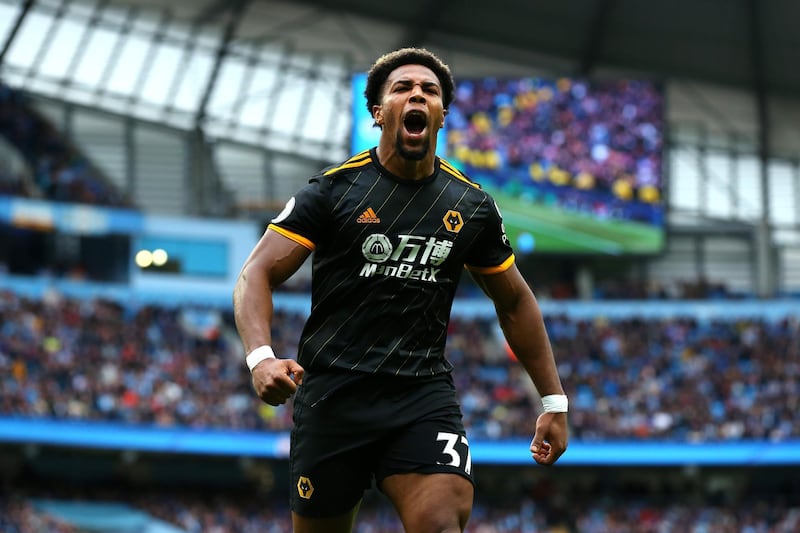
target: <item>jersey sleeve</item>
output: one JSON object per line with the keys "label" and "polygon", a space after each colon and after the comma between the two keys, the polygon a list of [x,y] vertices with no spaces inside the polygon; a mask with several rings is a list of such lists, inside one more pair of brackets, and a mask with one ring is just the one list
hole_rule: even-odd
{"label": "jersey sleeve", "polygon": [[275,231],[305,247],[313,252],[324,236],[325,232],[330,227],[330,211],[328,197],[324,185],[326,180],[319,176],[310,179],[309,183],[288,200],[282,212],[277,215],[268,225],[268,229]]}
{"label": "jersey sleeve", "polygon": [[500,212],[494,200],[490,198],[484,227],[466,259],[465,264],[466,268],[473,272],[481,274],[490,274],[503,272],[514,264],[515,258],[512,248],[507,237]]}

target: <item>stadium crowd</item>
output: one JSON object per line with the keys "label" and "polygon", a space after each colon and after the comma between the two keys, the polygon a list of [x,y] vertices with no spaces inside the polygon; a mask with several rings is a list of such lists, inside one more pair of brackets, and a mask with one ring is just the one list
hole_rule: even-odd
{"label": "stadium crowd", "polygon": [[21,176],[7,173],[0,177],[0,193],[37,197],[62,202],[74,202],[108,206],[127,206],[126,200],[90,162],[53,123],[36,111],[23,93],[0,83],[0,136],[13,146],[31,170],[33,184],[24,182]]}
{"label": "stadium crowd", "polygon": [[[111,421],[164,426],[209,427],[263,430],[288,430],[291,426],[291,404],[273,408],[255,398],[228,309],[146,306],[136,308],[103,299],[80,300],[53,293],[34,300],[6,290],[0,294],[0,416]],[[642,318],[577,320],[566,316],[548,316],[546,320],[570,403],[572,437],[579,440],[654,439],[705,442],[746,439],[783,440],[800,436],[800,319],[793,315],[774,322],[760,319],[698,320],[693,318],[647,319]],[[505,345],[493,319],[454,317],[450,326],[447,355],[453,366],[466,424],[472,439],[501,439],[529,436],[540,404],[535,390]],[[274,322],[274,346],[276,353],[293,356],[304,317],[278,310]]]}
{"label": "stadium crowd", "polygon": [[24,177],[24,176],[16,172],[4,165],[5,161],[0,161],[0,195],[19,196],[30,196]]}
{"label": "stadium crowd", "polygon": [[[800,510],[795,495],[789,497],[772,494],[747,493],[741,501],[726,501],[709,494],[689,498],[673,494],[667,497],[619,492],[601,495],[573,494],[569,498],[511,497],[504,503],[478,500],[466,529],[470,533],[791,533],[800,529]],[[281,497],[242,497],[221,493],[202,496],[159,491],[128,490],[109,493],[102,500],[124,502],[188,533],[287,533],[291,531],[288,507]],[[79,533],[80,530],[37,508],[33,501],[17,496],[0,500],[0,530],[9,533]],[[362,506],[354,533],[399,533],[402,527],[388,504],[374,497]]]}

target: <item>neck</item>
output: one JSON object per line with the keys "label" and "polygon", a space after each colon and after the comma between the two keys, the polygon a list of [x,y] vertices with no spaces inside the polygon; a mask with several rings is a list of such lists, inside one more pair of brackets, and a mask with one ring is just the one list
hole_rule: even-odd
{"label": "neck", "polygon": [[403,157],[393,145],[381,142],[376,149],[378,160],[383,167],[393,174],[399,177],[413,180],[417,180],[427,178],[433,173],[435,165],[435,146],[432,147],[423,159],[419,160],[414,160]]}

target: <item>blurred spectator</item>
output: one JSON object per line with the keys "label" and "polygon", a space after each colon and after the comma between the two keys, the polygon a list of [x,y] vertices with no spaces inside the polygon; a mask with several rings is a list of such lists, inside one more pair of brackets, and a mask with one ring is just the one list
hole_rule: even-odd
{"label": "blurred spectator", "polygon": [[14,495],[7,498],[0,498],[0,530],[4,533],[79,533],[76,529],[55,519],[48,515],[36,512],[31,504],[18,496]]}
{"label": "blurred spectator", "polygon": [[[800,529],[800,508],[794,495],[748,491],[738,498],[722,500],[712,493],[675,494],[654,494],[650,491],[630,494],[619,488],[591,494],[571,494],[567,504],[560,503],[558,498],[545,498],[528,495],[494,495],[495,501],[490,501],[478,495],[473,513],[466,529],[466,533],[674,533],[703,532],[794,533]],[[288,510],[278,497],[268,501],[252,494],[243,497],[212,490],[203,495],[190,491],[170,492],[154,489],[149,490],[119,488],[100,496],[85,495],[84,499],[125,501],[158,519],[174,525],[189,533],[288,533],[292,531]],[[0,530],[10,533],[72,533],[76,530],[36,510],[18,495],[8,499],[0,499]],[[396,533],[403,528],[386,502],[374,498],[363,503],[354,529],[354,533]]]}
{"label": "blurred spectator", "polygon": [[747,294],[738,294],[728,289],[724,282],[712,282],[703,278],[696,280],[676,280],[670,283],[646,282],[639,282],[631,280],[605,280],[598,283],[594,291],[594,298],[598,300],[639,300],[643,299],[656,300],[694,300],[731,299],[744,298]]}
{"label": "blurred spectator", "polygon": [[27,184],[18,176],[0,176],[0,192],[38,195],[55,201],[84,203],[108,206],[126,206],[126,200],[91,164],[89,160],[58,131],[56,127],[33,108],[23,94],[0,83],[0,133],[20,154],[32,171],[38,194],[34,194],[27,190]]}
{"label": "blurred spectator", "polygon": [[[133,309],[112,301],[70,299],[54,294],[39,302],[5,291],[0,294],[0,415],[113,421],[168,426],[287,430],[291,427],[291,403],[277,408],[261,403],[253,393],[229,310],[149,306]],[[600,441],[611,439],[666,439],[695,442],[753,439],[779,441],[800,437],[800,320],[794,315],[775,322],[758,319],[698,320],[694,318],[646,319],[639,318],[579,320],[564,316],[550,316],[546,321],[570,402],[572,433],[577,440]],[[529,438],[540,407],[539,399],[505,345],[494,320],[454,317],[450,324],[447,357],[453,363],[466,426],[473,439]],[[273,343],[276,353],[293,358],[304,317],[278,310],[274,320]]]}

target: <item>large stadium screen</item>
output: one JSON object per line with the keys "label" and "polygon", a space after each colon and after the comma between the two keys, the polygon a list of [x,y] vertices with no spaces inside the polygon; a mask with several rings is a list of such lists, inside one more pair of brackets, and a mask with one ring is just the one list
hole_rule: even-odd
{"label": "large stadium screen", "polygon": [[447,158],[494,196],[503,215],[507,233],[518,253],[539,253],[612,255],[657,253],[663,249],[665,210],[662,167],[664,125],[664,98],[660,85],[646,81],[624,80],[597,82],[574,79],[507,79],[484,78],[458,80],[456,98],[447,115]]}

